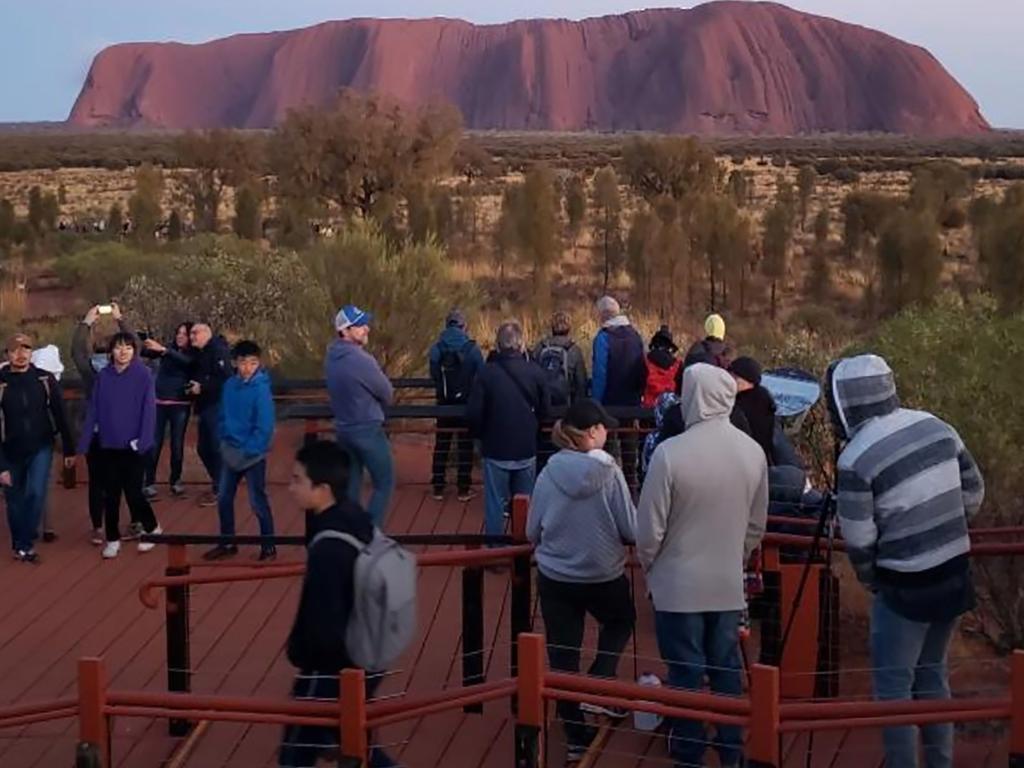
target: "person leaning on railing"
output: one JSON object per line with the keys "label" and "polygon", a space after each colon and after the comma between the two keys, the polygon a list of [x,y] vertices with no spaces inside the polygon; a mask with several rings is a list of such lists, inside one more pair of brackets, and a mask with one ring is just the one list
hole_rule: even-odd
{"label": "person leaning on railing", "polygon": [[[984,482],[977,465],[956,431],[931,413],[900,408],[893,372],[885,360],[872,354],[839,360],[828,369],[825,394],[838,436],[847,441],[838,461],[837,510],[848,555],[860,581],[872,592],[871,646],[875,694],[881,700],[944,699],[950,696],[946,655],[959,617],[974,607],[975,598],[969,566],[968,518],[977,512],[984,498]],[[887,768],[914,768],[918,765],[916,727],[886,727],[883,732]],[[929,768],[948,768],[953,765],[953,724],[923,725],[924,764]]]}
{"label": "person leaning on railing", "polygon": [[[620,655],[633,631],[635,611],[628,581],[624,573],[628,545],[636,542],[636,512],[623,472],[604,449],[610,429],[618,425],[596,401],[585,399],[573,403],[552,431],[553,443],[562,450],[552,456],[537,480],[527,522],[527,536],[536,547],[540,603],[546,629],[549,660],[553,670],[578,673],[586,614],[592,615],[599,624],[598,651],[587,674],[615,679]],[[621,710],[560,700],[556,709],[565,729],[569,762],[582,759],[597,731],[585,722],[581,709],[622,720],[627,713]]]}

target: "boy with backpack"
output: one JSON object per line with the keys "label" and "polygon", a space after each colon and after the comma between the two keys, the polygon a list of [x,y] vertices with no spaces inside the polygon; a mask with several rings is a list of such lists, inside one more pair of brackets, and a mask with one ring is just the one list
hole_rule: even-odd
{"label": "boy with backpack", "polygon": [[[367,673],[367,696],[372,696],[386,667],[396,661],[416,633],[416,559],[376,529],[370,516],[347,497],[351,456],[335,442],[318,441],[302,447],[297,453],[289,490],[297,503],[307,510],[307,564],[297,615],[287,643],[288,660],[298,669],[292,693],[295,700],[337,700],[340,694],[339,672],[347,668],[363,668]],[[286,726],[278,762],[280,768],[305,768],[316,765],[318,758],[335,756],[339,748],[339,733],[336,727]],[[368,764],[374,768],[396,765],[381,749],[371,749]]]}
{"label": "boy with backpack", "polygon": [[559,311],[554,313],[551,319],[551,334],[536,345],[532,352],[533,359],[544,370],[553,407],[567,406],[572,403],[587,397],[588,374],[583,350],[571,338],[571,318],[567,312]]}
{"label": "boy with backpack", "polygon": [[[476,343],[467,335],[465,315],[459,310],[454,308],[446,317],[446,326],[431,349],[429,359],[431,376],[435,387],[437,404],[441,406],[465,405],[478,371],[484,364],[482,353]],[[456,417],[437,418],[437,429],[432,466],[433,499],[442,501],[446,484],[446,473],[449,455],[454,441],[456,447],[458,501],[466,502],[472,498],[471,483],[473,456],[473,441],[468,433],[465,419]]]}

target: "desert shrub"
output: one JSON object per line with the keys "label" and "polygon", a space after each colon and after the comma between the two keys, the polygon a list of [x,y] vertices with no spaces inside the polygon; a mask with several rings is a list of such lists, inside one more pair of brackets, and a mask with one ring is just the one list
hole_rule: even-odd
{"label": "desert shrub", "polygon": [[160,252],[141,250],[119,243],[104,242],[90,245],[74,253],[59,258],[54,266],[62,284],[75,286],[77,291],[91,303],[105,303],[119,296],[130,279],[135,275],[156,273],[164,267],[166,259]]}

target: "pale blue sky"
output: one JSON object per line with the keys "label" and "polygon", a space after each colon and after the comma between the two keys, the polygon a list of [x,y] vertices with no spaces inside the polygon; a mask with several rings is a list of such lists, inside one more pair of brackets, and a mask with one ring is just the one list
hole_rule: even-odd
{"label": "pale blue sky", "polygon": [[[327,20],[361,16],[456,17],[484,23],[539,16],[577,18],[621,12],[644,6],[635,0],[571,0],[559,3],[542,0],[521,0],[517,4],[454,0],[239,0],[0,0],[0,121],[63,120],[71,108],[94,54],[106,45],[117,42],[151,40],[201,41],[240,32],[288,29]],[[869,26],[928,48],[978,100],[986,117],[996,126],[1024,128],[1024,0],[790,0],[793,7]]]}

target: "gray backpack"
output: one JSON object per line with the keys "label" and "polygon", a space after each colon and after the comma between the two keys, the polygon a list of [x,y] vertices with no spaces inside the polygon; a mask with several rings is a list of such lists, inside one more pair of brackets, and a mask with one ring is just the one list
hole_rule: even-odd
{"label": "gray backpack", "polygon": [[332,530],[321,531],[313,537],[310,547],[323,539],[334,539],[346,542],[357,550],[354,572],[354,604],[345,635],[346,650],[354,663],[368,672],[381,672],[401,656],[415,636],[417,624],[417,565],[415,556],[402,548],[393,540],[375,528],[373,539],[368,545],[351,535]]}

